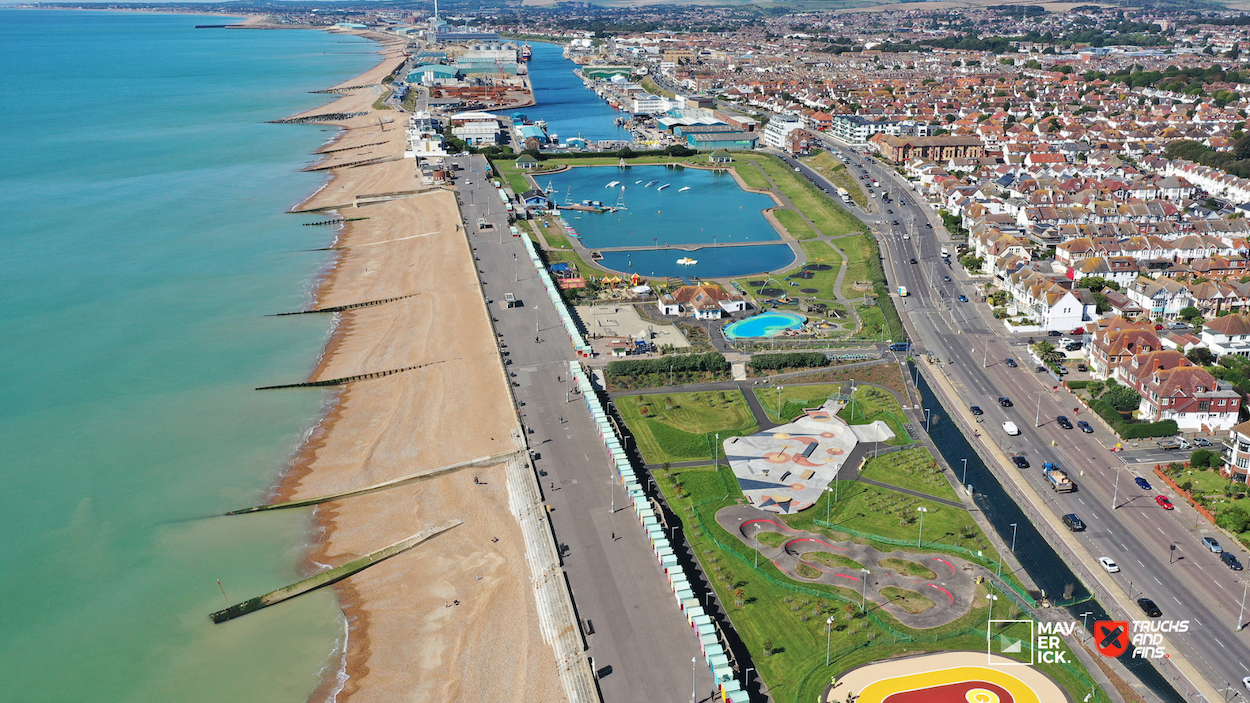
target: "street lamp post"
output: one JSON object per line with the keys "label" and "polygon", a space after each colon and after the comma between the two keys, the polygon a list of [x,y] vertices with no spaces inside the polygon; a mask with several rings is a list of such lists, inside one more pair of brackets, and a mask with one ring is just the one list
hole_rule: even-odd
{"label": "street lamp post", "polygon": [[967,466],[967,458],[962,458],[963,466],[963,473],[961,482],[966,486],[967,484],[966,480]]}
{"label": "street lamp post", "polygon": [[1250,582],[1243,582],[1243,598],[1242,598],[1236,630],[1239,631],[1244,628],[1244,608],[1245,604],[1247,587],[1250,587]]}
{"label": "street lamp post", "polygon": [[535,309],[536,325],[536,335],[540,334],[539,315],[539,306],[535,304],[534,311]]}
{"label": "street lamp post", "polygon": [[827,636],[826,659],[826,666],[829,666],[830,662],[830,647],[831,633],[833,628],[834,618],[835,617],[831,616],[827,618],[826,625]]}
{"label": "street lamp post", "polygon": [[926,432],[929,432],[931,424],[931,410],[927,408],[924,408],[924,411],[926,419]]}
{"label": "street lamp post", "polygon": [[514,265],[514,277],[516,282],[519,282],[519,268],[518,259],[516,253],[513,253]]}
{"label": "street lamp post", "polygon": [[1013,530],[1013,535],[1011,549],[1010,551],[1014,554],[1016,543],[1017,523],[1011,523]]}
{"label": "street lamp post", "polygon": [[923,517],[926,512],[928,512],[927,508],[922,506],[917,508],[917,510],[920,514],[920,518],[918,538],[918,548],[922,546],[923,524]]}
{"label": "street lamp post", "polygon": [[696,671],[697,657],[692,657],[692,688],[691,703],[695,703],[697,697],[696,690]]}
{"label": "street lamp post", "polygon": [[861,604],[861,612],[866,612],[866,587],[867,579],[871,571],[866,568],[861,568],[862,575]]}
{"label": "street lamp post", "polygon": [[1118,468],[1114,470],[1116,471],[1116,476],[1113,493],[1113,500],[1110,508],[1114,511],[1116,508],[1116,504],[1118,500],[1118,481],[1120,473]]}
{"label": "street lamp post", "polygon": [[785,386],[777,385],[777,415],[779,420],[784,419],[781,416],[781,393]]}
{"label": "street lamp post", "polygon": [[[829,523],[830,513],[830,501],[828,495],[831,491],[827,486],[825,490],[826,494],[826,523]],[[835,478],[836,481],[836,475]]]}
{"label": "street lamp post", "polygon": [[983,368],[988,368],[988,350],[990,341],[987,337],[985,349],[983,357]]}
{"label": "street lamp post", "polygon": [[1037,405],[1035,421],[1035,427],[1041,427],[1040,418],[1040,404],[1042,397],[1043,392],[1037,392]]}
{"label": "street lamp post", "polygon": [[990,640],[991,636],[992,610],[993,602],[999,598],[993,594],[986,594],[986,598],[989,602],[989,617],[987,620],[987,642]]}

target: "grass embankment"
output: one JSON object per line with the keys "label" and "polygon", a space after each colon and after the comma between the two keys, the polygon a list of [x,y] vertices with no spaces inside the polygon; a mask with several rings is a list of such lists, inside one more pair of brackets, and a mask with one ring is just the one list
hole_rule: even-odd
{"label": "grass embankment", "polygon": [[866,227],[854,216],[839,206],[825,193],[807,179],[797,176],[794,171],[778,158],[771,155],[749,154],[740,158],[752,160],[764,171],[778,188],[815,227],[823,235],[836,237],[850,233],[866,231]]}
{"label": "grass embankment", "polygon": [[856,281],[867,281],[872,280],[867,261],[871,255],[871,246],[865,239],[866,235],[839,238],[836,243],[845,254],[848,265],[848,270],[843,282],[842,293],[845,298],[859,298],[865,296],[868,292],[855,290],[853,286]]}
{"label": "grass embankment", "polygon": [[786,209],[776,209],[773,213],[781,224],[790,235],[792,237],[797,240],[812,239],[819,235],[803,220],[802,217],[797,211]]}
{"label": "grass embankment", "polygon": [[738,175],[749,187],[760,190],[772,190],[772,185],[768,179],[760,169],[755,166],[755,161],[747,160],[735,165],[735,169]]}
{"label": "grass embankment", "polygon": [[828,151],[822,151],[817,155],[800,159],[804,163],[828,178],[834,185],[846,189],[853,201],[862,207],[866,207],[868,199],[853,176],[847,169],[845,165],[836,159]]}
{"label": "grass embankment", "polygon": [[916,448],[892,453],[878,458],[866,465],[860,473],[863,477],[940,498],[958,501],[958,497],[952,488],[944,473],[925,448]]}
{"label": "grass embankment", "polygon": [[385,104],[385,100],[394,92],[393,86],[388,85],[384,87],[384,91],[372,105],[372,109],[381,111],[382,110],[389,110],[393,109],[389,105]]}
{"label": "grass embankment", "polygon": [[[840,675],[862,664],[911,653],[958,650],[985,651],[987,585],[977,585],[971,612],[948,625],[927,630],[914,630],[904,627],[878,606],[871,606],[867,617],[859,613],[860,594],[855,590],[797,581],[782,574],[771,561],[761,558],[755,568],[755,552],[715,522],[714,515],[721,508],[744,500],[730,468],[703,467],[656,472],[656,481],[685,527],[685,535],[735,628],[752,655],[753,662],[777,703],[794,703],[816,699],[832,675]],[[1088,675],[1078,668],[1040,667],[1071,693],[1080,695],[1089,690]],[[1029,639],[1028,626],[1017,624],[993,632],[1015,638]],[[1007,620],[1021,615],[1009,602],[999,602],[994,614]],[[854,496],[838,503],[838,515],[866,507]],[[832,665],[825,666],[826,620],[832,616],[835,622],[828,632]],[[823,504],[785,520],[800,518],[806,513],[823,515]],[[845,539],[842,533],[829,533],[833,539]]]}
{"label": "grass embankment", "polygon": [[753,389],[770,420],[779,423],[789,422],[803,413],[804,408],[812,408],[821,406],[831,396],[842,393],[843,384],[787,385],[782,381],[770,388],[757,388]]}
{"label": "grass embankment", "polygon": [[905,427],[907,420],[898,401],[887,391],[871,386],[858,386],[854,394],[853,402],[844,407],[837,415],[851,425],[870,424],[878,420],[884,421],[896,436],[885,443],[894,446],[911,443],[911,438]]}
{"label": "grass embankment", "polygon": [[729,437],[754,433],[758,427],[740,390],[687,393],[674,393],[618,397],[615,402],[623,418],[633,433],[640,451],[647,462],[656,463],[711,459],[714,451],[720,453],[719,447],[714,448],[715,434],[719,432],[721,441]]}
{"label": "grass embankment", "polygon": [[641,86],[652,95],[654,95],[671,99],[676,97],[675,93],[661,88],[651,77],[644,77],[641,82]]}

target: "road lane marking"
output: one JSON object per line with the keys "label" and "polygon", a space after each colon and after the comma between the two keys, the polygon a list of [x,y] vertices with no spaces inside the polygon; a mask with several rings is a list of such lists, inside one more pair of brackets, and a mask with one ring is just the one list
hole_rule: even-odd
{"label": "road lane marking", "polygon": [[1212,637],[1213,640],[1217,642],[1222,648],[1226,648],[1224,644],[1217,638],[1216,637]]}
{"label": "road lane marking", "polygon": [[1213,579],[1213,581],[1216,585],[1222,589],[1224,588],[1219,582]]}
{"label": "road lane marking", "polygon": [[[1175,601],[1179,604],[1177,605],[1182,605],[1180,601],[1174,596],[1173,595],[1174,602]],[[1157,582],[1157,577],[1156,580]]]}
{"label": "road lane marking", "polygon": [[[1128,551],[1126,546],[1121,543],[1120,545],[1123,551]],[[1110,534],[1110,530],[1108,530],[1109,532]]]}
{"label": "road lane marking", "polygon": [[1079,501],[1084,505],[1085,505],[1085,503],[1082,498],[1078,498]]}
{"label": "road lane marking", "polygon": [[1156,525],[1156,530],[1157,528],[1159,532],[1160,530],[1160,533],[1166,535],[1162,530],[1160,527],[1159,529]]}
{"label": "road lane marking", "polygon": [[1152,577],[1160,586],[1161,584],[1162,586],[1161,581],[1159,581],[1157,577]]}

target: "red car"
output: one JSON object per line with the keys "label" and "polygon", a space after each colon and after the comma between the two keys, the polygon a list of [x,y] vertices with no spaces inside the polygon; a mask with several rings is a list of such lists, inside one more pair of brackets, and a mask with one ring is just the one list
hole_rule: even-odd
{"label": "red car", "polygon": [[1160,506],[1167,510],[1173,510],[1174,506],[1166,496],[1162,495],[1156,495],[1156,503]]}
{"label": "red car", "polygon": [[1085,334],[1085,330],[1083,327],[1079,327],[1071,331],[1072,336],[1073,335],[1081,335]]}
{"label": "red car", "polygon": [[1163,330],[1164,328],[1162,324],[1156,324],[1154,327],[1155,330]]}

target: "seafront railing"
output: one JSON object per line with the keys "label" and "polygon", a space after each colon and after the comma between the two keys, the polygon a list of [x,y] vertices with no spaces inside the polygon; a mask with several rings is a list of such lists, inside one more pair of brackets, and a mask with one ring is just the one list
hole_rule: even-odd
{"label": "seafront railing", "polygon": [[575,360],[569,362],[569,371],[587,404],[615,471],[615,477],[625,489],[640,525],[647,534],[653,553],[665,575],[678,607],[697,636],[700,647],[722,699],[730,703],[747,703],[750,698],[740,682],[735,679],[729,656],[721,642],[712,619],[696,596],[689,576],[684,571],[655,510],[649,502],[613,425],[581,362]]}

